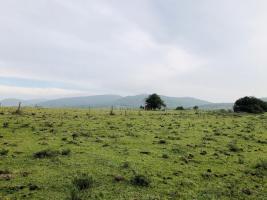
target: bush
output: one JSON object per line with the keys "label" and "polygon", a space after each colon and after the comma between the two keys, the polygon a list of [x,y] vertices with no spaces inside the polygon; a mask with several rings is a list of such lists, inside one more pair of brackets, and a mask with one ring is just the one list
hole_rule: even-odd
{"label": "bush", "polygon": [[263,177],[267,176],[267,160],[260,160],[254,167],[254,171],[253,169],[252,174],[257,176],[259,177]]}
{"label": "bush", "polygon": [[86,174],[83,174],[79,175],[77,178],[76,176],[72,182],[75,187],[79,190],[83,190],[88,189],[93,187],[93,183],[94,183],[92,176]]}
{"label": "bush", "polygon": [[182,106],[178,106],[178,108],[177,106],[175,110],[184,110],[184,107]]}
{"label": "bush", "polygon": [[7,149],[1,149],[0,152],[0,156],[6,156],[8,154],[9,150]]}
{"label": "bush", "polygon": [[32,191],[39,189],[40,188],[36,185],[31,183],[29,185],[29,190]]}
{"label": "bush", "polygon": [[157,142],[160,144],[166,144],[167,143],[166,140],[162,139]]}
{"label": "bush", "polygon": [[64,149],[61,151],[61,155],[67,156],[70,155],[71,151],[70,149]]}
{"label": "bush", "polygon": [[33,157],[34,155],[34,158],[44,159],[42,158],[51,158],[56,156],[60,153],[58,151],[50,150],[51,149],[47,149],[45,150],[44,150],[34,153]]}
{"label": "bush", "polygon": [[8,128],[9,127],[9,123],[8,122],[4,122],[3,124],[3,128]]}
{"label": "bush", "polygon": [[262,160],[258,162],[255,166],[256,169],[259,169],[267,171],[267,160]]}
{"label": "bush", "polygon": [[267,112],[267,102],[265,102],[261,100],[254,97],[243,97],[245,98],[241,98],[236,101],[233,108],[234,110],[234,112],[244,112],[257,114]]}
{"label": "bush", "polygon": [[143,175],[135,175],[131,180],[131,182],[132,184],[137,186],[148,187],[150,184],[150,180],[146,177]]}
{"label": "bush", "polygon": [[233,141],[229,143],[228,146],[230,151],[234,152],[238,152],[242,150],[240,147],[239,148],[236,142],[236,141]]}

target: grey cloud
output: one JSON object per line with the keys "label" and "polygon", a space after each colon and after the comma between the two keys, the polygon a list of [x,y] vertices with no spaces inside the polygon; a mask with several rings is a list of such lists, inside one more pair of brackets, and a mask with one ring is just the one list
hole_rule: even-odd
{"label": "grey cloud", "polygon": [[241,95],[253,95],[264,96],[267,88],[261,89],[267,82],[263,74],[267,74],[266,61],[264,53],[267,49],[265,36],[267,32],[264,24],[267,19],[266,9],[267,3],[261,0],[251,1],[219,1],[207,0],[203,1],[147,0],[128,1],[122,0],[94,0],[90,1],[82,0],[45,0],[39,1],[29,0],[23,1],[12,0],[0,2],[0,71],[2,76],[20,76],[26,78],[34,78],[52,81],[63,81],[73,85],[72,89],[78,87],[89,92],[108,93],[132,94],[153,91],[170,95],[181,96],[196,96],[217,101],[231,100]]}

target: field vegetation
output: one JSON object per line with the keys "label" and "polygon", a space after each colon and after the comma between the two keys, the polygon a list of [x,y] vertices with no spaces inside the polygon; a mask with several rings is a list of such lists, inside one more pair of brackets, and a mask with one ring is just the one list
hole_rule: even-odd
{"label": "field vegetation", "polygon": [[22,108],[19,113],[13,108],[1,108],[0,113],[0,199],[68,199],[72,200],[93,199],[117,199],[148,200],[165,199],[195,199],[199,200],[216,199],[252,199],[263,200],[267,198],[267,114],[259,114],[255,115],[220,111],[185,110],[161,111],[128,110],[82,109],[60,109]]}

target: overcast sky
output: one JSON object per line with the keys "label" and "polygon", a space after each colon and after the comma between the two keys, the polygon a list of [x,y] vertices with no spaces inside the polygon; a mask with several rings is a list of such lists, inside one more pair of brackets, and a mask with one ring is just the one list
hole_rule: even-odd
{"label": "overcast sky", "polygon": [[30,99],[31,98],[53,98],[69,96],[104,94],[110,94],[131,95],[154,92],[165,95],[182,97],[187,96],[197,97],[215,102],[232,101],[241,96],[252,95],[259,97],[267,97],[267,0],[261,0],[161,0],[35,0],[0,0],[0,99],[11,97]]}

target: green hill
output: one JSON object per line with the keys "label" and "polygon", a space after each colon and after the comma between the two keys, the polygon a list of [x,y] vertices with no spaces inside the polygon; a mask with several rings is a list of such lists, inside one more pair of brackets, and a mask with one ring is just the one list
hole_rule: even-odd
{"label": "green hill", "polygon": [[[123,97],[116,95],[102,95],[82,97],[64,98],[47,101],[43,102],[37,105],[39,105],[45,107],[101,107],[108,107],[113,106],[117,107],[138,108],[145,103],[145,98],[149,95],[143,94],[141,95],[129,96]],[[198,106],[208,104],[211,102],[204,101],[199,99],[188,97],[173,97],[161,96],[168,108],[174,108],[178,106],[188,107],[192,107],[196,105]]]}
{"label": "green hill", "polygon": [[19,102],[23,103],[22,104],[22,106],[33,106],[40,103],[40,102],[47,101],[44,99],[35,99],[29,100],[17,99],[13,98],[9,98],[7,99],[2,99],[4,100],[0,101],[1,105],[7,107],[11,107],[18,106]]}
{"label": "green hill", "polygon": [[[2,106],[17,106],[20,101],[23,106],[34,106],[36,105],[44,107],[90,107],[108,107],[112,106],[119,107],[135,108],[139,108],[140,106],[145,104],[145,100],[148,95],[146,94],[139,94],[141,95],[128,96],[124,97],[117,95],[100,95],[80,97],[62,98],[50,100],[40,99],[26,100],[11,98],[0,101]],[[164,101],[168,108],[172,109],[177,107],[182,106],[186,108],[192,108],[193,106],[197,106],[201,109],[207,110],[226,109],[232,109],[234,103],[213,103],[203,100],[195,98],[189,97],[173,97],[165,96],[161,95],[161,97]],[[267,101],[267,98],[262,98],[262,100]]]}
{"label": "green hill", "polygon": [[39,104],[38,105],[45,107],[90,107],[107,107],[113,105],[111,104],[122,97],[118,95],[94,95],[96,96],[77,97],[68,98],[64,98],[46,101]]}
{"label": "green hill", "polygon": [[235,104],[232,103],[210,103],[212,104],[208,104],[199,106],[200,109],[207,110],[215,110],[224,109],[226,110],[233,109],[233,105]]}

